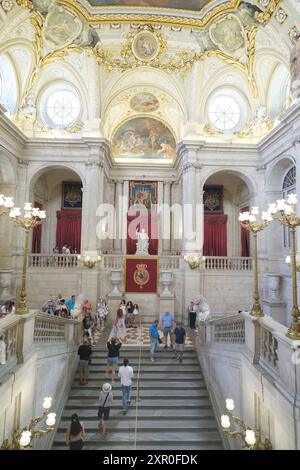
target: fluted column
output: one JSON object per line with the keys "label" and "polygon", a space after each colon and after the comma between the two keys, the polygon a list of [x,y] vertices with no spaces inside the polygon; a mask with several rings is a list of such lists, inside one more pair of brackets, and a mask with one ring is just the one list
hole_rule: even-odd
{"label": "fluted column", "polygon": [[116,181],[115,182],[115,230],[114,251],[120,253],[121,253],[122,247],[122,210],[123,188],[123,182],[118,180]]}
{"label": "fluted column", "polygon": [[162,222],[162,227],[163,241],[162,239],[163,247],[163,252],[170,252],[171,248],[171,223],[170,219],[171,197],[171,183],[169,182],[165,182],[164,185],[164,199],[163,197],[164,210]]}

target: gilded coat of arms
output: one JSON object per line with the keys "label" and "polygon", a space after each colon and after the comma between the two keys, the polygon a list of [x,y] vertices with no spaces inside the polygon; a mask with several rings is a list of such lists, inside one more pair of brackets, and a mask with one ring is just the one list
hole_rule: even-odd
{"label": "gilded coat of arms", "polygon": [[133,277],[136,284],[141,288],[149,282],[150,275],[147,269],[147,265],[145,264],[137,264],[136,267],[137,268],[134,272]]}

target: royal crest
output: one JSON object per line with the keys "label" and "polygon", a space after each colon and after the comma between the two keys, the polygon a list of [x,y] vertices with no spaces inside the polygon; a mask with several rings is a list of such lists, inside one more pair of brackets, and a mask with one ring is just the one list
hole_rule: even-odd
{"label": "royal crest", "polygon": [[150,276],[148,271],[147,268],[147,264],[137,264],[136,266],[136,270],[135,270],[133,275],[135,283],[142,288],[142,286],[146,285],[149,281]]}

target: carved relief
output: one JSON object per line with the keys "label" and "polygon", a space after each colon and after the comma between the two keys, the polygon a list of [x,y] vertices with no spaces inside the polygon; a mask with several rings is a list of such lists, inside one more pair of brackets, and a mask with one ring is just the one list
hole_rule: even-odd
{"label": "carved relief", "polygon": [[79,18],[70,13],[66,11],[61,7],[57,9],[48,13],[44,26],[42,36],[44,40],[50,47],[57,48],[61,48],[65,47],[73,42],[78,36],[82,30],[82,23]]}
{"label": "carved relief", "polygon": [[230,14],[216,22],[210,27],[209,31],[209,35],[214,44],[223,52],[230,55],[234,56],[238,58],[245,52],[246,40],[246,35],[242,24],[238,17],[232,14]]}

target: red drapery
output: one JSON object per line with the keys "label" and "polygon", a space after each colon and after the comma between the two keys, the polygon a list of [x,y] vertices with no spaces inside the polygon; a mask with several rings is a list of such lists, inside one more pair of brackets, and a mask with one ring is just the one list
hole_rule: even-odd
{"label": "red drapery", "polygon": [[[244,257],[250,257],[250,232],[246,229],[243,227],[241,227],[241,256]],[[249,207],[246,207],[242,209],[241,212],[245,212],[249,211]]]}
{"label": "red drapery", "polygon": [[149,237],[149,254],[154,256],[158,254],[159,217],[157,213],[149,211],[150,212],[143,214],[138,211],[133,214],[127,213],[127,254],[132,255],[136,254],[136,229],[141,230],[143,227],[147,233]]}
{"label": "red drapery", "polygon": [[[42,224],[33,229],[32,242],[32,253],[41,253],[41,246],[42,228]],[[34,207],[38,207],[41,211],[43,208],[42,204],[39,203],[35,201],[34,203]]]}
{"label": "red drapery", "polygon": [[56,243],[60,251],[61,251],[64,244],[66,244],[71,247],[71,251],[77,250],[78,253],[80,253],[81,239],[81,210],[67,210],[63,211],[57,211],[57,220],[56,239]]}
{"label": "red drapery", "polygon": [[228,216],[223,214],[204,214],[204,239],[203,256],[227,256],[227,220]]}

